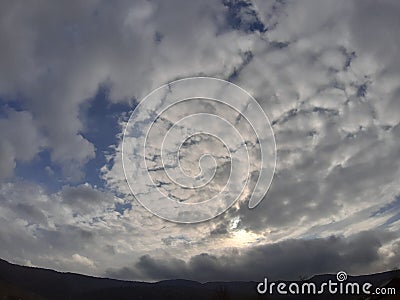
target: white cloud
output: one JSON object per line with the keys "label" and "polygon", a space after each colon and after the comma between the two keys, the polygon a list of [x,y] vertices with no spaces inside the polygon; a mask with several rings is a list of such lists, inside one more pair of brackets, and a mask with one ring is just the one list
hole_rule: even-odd
{"label": "white cloud", "polygon": [[94,263],[91,260],[84,256],[79,255],[79,254],[76,253],[72,255],[72,260],[77,263],[83,265],[85,267],[93,268],[94,267]]}
{"label": "white cloud", "polygon": [[[63,165],[68,177],[79,177],[82,166],[94,156],[95,147],[81,135],[85,129],[79,114],[80,106],[96,93],[99,84],[106,83],[110,85],[110,100],[115,102],[139,99],[156,87],[173,79],[201,73],[225,78],[238,69],[234,81],[253,94],[273,121],[278,150],[278,169],[267,198],[253,211],[242,204],[208,223],[183,227],[155,218],[134,201],[132,210],[120,214],[114,210],[113,204],[132,200],[122,172],[120,140],[108,157],[114,163],[101,168],[110,191],[122,194],[123,199],[116,199],[89,186],[68,187],[50,194],[38,186],[17,182],[2,183],[0,190],[0,256],[14,261],[66,270],[84,271],[85,265],[92,265],[92,274],[100,274],[110,267],[121,268],[147,254],[159,261],[176,255],[187,261],[203,252],[219,255],[233,246],[245,249],[248,240],[269,245],[288,238],[328,236],[333,233],[349,238],[362,231],[379,227],[396,214],[396,210],[376,215],[374,213],[398,197],[400,136],[399,94],[398,23],[399,8],[397,1],[290,1],[279,3],[256,1],[257,15],[269,30],[264,33],[229,30],[223,20],[228,9],[218,2],[191,2],[182,0],[173,3],[144,1],[109,3],[100,1],[73,5],[68,2],[39,6],[14,2],[0,9],[0,39],[4,48],[0,60],[0,95],[5,99],[21,100],[25,111],[10,111],[6,118],[0,119],[0,177],[11,176],[16,163],[32,159],[44,146],[50,149],[53,161]],[[381,257],[388,256],[383,265],[389,268],[399,254],[396,238],[375,243]],[[388,226],[387,231],[397,234],[399,225],[398,221]],[[245,51],[251,51],[248,60],[244,63]],[[232,220],[241,220],[231,229]],[[377,265],[367,271],[380,269]],[[355,272],[363,269],[354,267]]]}
{"label": "white cloud", "polygon": [[7,109],[5,118],[0,118],[0,179],[3,178],[12,177],[15,166],[17,161],[24,162],[32,160],[35,156],[46,144],[46,140],[35,126],[32,114],[26,111],[16,111],[11,109]]}

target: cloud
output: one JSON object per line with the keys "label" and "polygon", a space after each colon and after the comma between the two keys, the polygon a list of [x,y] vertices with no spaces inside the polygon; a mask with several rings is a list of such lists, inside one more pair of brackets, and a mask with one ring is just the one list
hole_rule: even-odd
{"label": "cloud", "polygon": [[2,118],[0,114],[0,179],[11,177],[17,161],[24,162],[32,160],[39,151],[41,151],[46,144],[46,140],[34,125],[33,117],[31,113],[26,111],[16,111],[10,108],[5,110],[6,117]]}
{"label": "cloud", "polygon": [[[253,211],[246,210],[244,204],[235,212],[230,210],[226,216],[226,223],[238,216],[243,229],[264,233],[266,238],[273,239],[289,235],[300,236],[322,225],[327,230],[343,220],[352,219],[353,228],[359,228],[357,223],[372,227],[377,225],[371,220],[371,225],[364,223],[362,215],[395,200],[398,193],[399,166],[397,157],[400,149],[396,141],[399,117],[393,113],[397,108],[398,83],[389,79],[399,72],[390,49],[399,49],[398,40],[391,31],[399,28],[398,20],[391,17],[399,6],[392,1],[384,1],[381,13],[374,15],[370,23],[363,10],[370,12],[374,2],[312,1],[290,1],[284,4],[272,5],[257,2],[258,13],[268,29],[264,36],[252,49],[252,59],[235,78],[235,82],[250,91],[262,105],[272,121],[277,144],[278,158],[277,170],[270,190],[263,202]],[[390,27],[389,32],[385,35],[380,31]],[[376,37],[372,45],[370,32]],[[285,47],[275,47],[279,43],[284,43]],[[343,233],[352,230],[341,227]],[[359,212],[358,219],[352,217]],[[386,16],[385,10],[392,10]]]}
{"label": "cloud", "polygon": [[63,269],[67,267],[79,272],[85,272],[83,265],[84,260],[70,259],[76,253],[83,257],[85,256],[89,259],[85,253],[89,251],[96,242],[97,235],[94,224],[101,222],[97,218],[102,218],[108,210],[113,210],[115,204],[113,197],[94,190],[88,185],[79,186],[74,188],[66,187],[60,192],[49,194],[41,187],[27,182],[9,182],[0,184],[0,204],[2,208],[0,215],[0,239],[3,246],[0,256],[18,263],[22,263],[31,259],[38,265],[59,269]]}
{"label": "cloud", "polygon": [[399,115],[393,112],[400,110],[399,101],[399,83],[395,80],[400,70],[400,64],[397,55],[400,44],[400,39],[396,38],[396,33],[400,26],[400,22],[396,16],[400,10],[400,4],[396,1],[387,0],[382,2],[379,6],[373,1],[355,1],[356,8],[351,19],[351,36],[354,42],[356,53],[359,58],[354,65],[355,72],[363,72],[371,82],[368,86],[367,95],[371,92],[371,98],[379,98],[381,102],[374,107],[378,118],[385,124],[393,127],[399,123]]}
{"label": "cloud", "polygon": [[[188,261],[176,258],[160,259],[146,255],[142,256],[131,268],[126,267],[119,270],[109,270],[105,275],[120,278],[145,278],[149,279],[186,278],[201,281],[236,280],[260,280],[266,276],[270,279],[297,279],[301,276],[309,276],[322,273],[333,273],[342,270],[355,274],[362,272],[368,272],[374,264],[379,263],[382,267],[391,267],[385,263],[391,264],[397,258],[393,257],[389,261],[379,252],[383,242],[391,241],[392,235],[387,233],[370,231],[357,234],[347,239],[339,236],[333,236],[323,239],[301,240],[288,240],[278,243],[254,247],[240,251],[235,249],[223,255],[214,255],[210,253],[204,253],[192,256]],[[399,245],[394,245],[396,250]]]}
{"label": "cloud", "polygon": [[[357,41],[362,22],[368,22],[359,12],[358,2],[316,1],[305,1],[301,3],[291,1],[275,4],[256,2],[257,14],[268,29],[260,39],[254,39],[250,50],[251,58],[232,79],[256,97],[272,121],[277,143],[278,157],[277,169],[271,188],[263,202],[255,210],[248,210],[245,204],[241,203],[216,220],[209,230],[200,239],[208,245],[218,237],[218,241],[226,242],[235,230],[230,229],[232,220],[238,220],[238,229],[257,234],[258,238],[272,243],[291,238],[309,237],[313,238],[341,234],[343,241],[359,232],[384,226],[385,222],[397,214],[393,211],[375,215],[376,211],[395,200],[398,195],[399,175],[398,155],[400,150],[397,140],[400,119],[393,112],[397,111],[392,95],[397,95],[397,81],[380,82],[397,74],[394,61],[382,60],[375,50],[364,47]],[[110,188],[129,194],[125,189],[122,175],[118,174],[120,150],[117,146],[113,167],[104,171]],[[376,28],[399,28],[397,21],[391,18],[385,19],[384,13],[374,16]],[[385,52],[385,37],[380,42],[378,33],[373,47]],[[398,49],[395,33],[386,35],[396,41],[387,41],[393,48]],[[390,119],[380,113],[384,106],[392,113]],[[387,0],[385,9],[396,10],[397,6]],[[145,256],[144,263],[154,263],[157,257]],[[185,267],[178,274],[185,274]],[[208,253],[213,253],[210,245]],[[136,267],[134,273],[139,274]]]}
{"label": "cloud", "polygon": [[106,207],[114,204],[112,195],[93,189],[89,184],[73,187],[65,186],[61,192],[62,203],[68,206],[75,212],[79,214],[92,214],[94,215]]}
{"label": "cloud", "polygon": [[90,268],[94,266],[94,264],[91,260],[86,257],[80,255],[76,253],[72,255],[72,257],[73,261],[77,262],[77,263]]}
{"label": "cloud", "polygon": [[[227,6],[211,1],[196,3],[177,1],[172,6],[162,1],[152,3],[147,1],[122,1],[117,6],[101,1],[95,1],[88,4],[66,4],[54,5],[49,3],[40,9],[34,5],[15,3],[4,3],[1,8],[1,22],[0,39],[5,48],[0,57],[0,65],[3,71],[0,80],[0,95],[7,100],[16,100],[22,102],[22,106],[33,114],[35,127],[47,137],[52,160],[63,167],[66,177],[71,180],[78,180],[83,178],[82,166],[95,156],[95,146],[85,138],[83,122],[79,114],[83,103],[87,103],[96,93],[100,85],[105,84],[110,86],[110,100],[114,102],[127,101],[131,103],[138,98],[142,97],[152,89],[174,78],[196,74],[227,74],[233,71],[234,66],[242,62],[242,54],[250,47],[251,42],[245,35],[232,30],[219,32],[224,20],[218,20],[227,13]],[[188,21],[195,26],[187,26]]]}
{"label": "cloud", "polygon": [[[7,180],[0,183],[0,256],[16,262],[99,275],[104,273],[121,278],[148,279],[183,277],[201,280],[260,279],[266,275],[277,278],[335,271],[339,268],[357,273],[382,270],[393,267],[399,259],[399,210],[398,203],[400,170],[399,59],[399,5],[396,0],[372,1],[342,1],[330,0],[229,2],[203,1],[195,3],[177,0],[172,2],[126,1],[111,4],[104,1],[51,3],[39,6],[14,1],[0,4],[0,41],[3,50],[0,56],[0,103],[8,103],[8,110],[0,117],[0,177]],[[83,107],[91,103],[100,85],[109,88],[108,101],[134,104],[153,89],[171,80],[199,74],[230,79],[250,92],[265,110],[273,124],[277,144],[278,158],[277,170],[267,197],[256,209],[250,211],[242,201],[223,215],[207,223],[183,227],[163,221],[147,212],[131,196],[122,171],[120,134],[107,155],[108,162],[101,169],[108,191],[102,191],[90,184],[73,185],[70,181],[83,180],[86,163],[94,158],[97,146],[85,136],[86,126]],[[31,161],[44,149],[50,152],[52,162],[48,169],[50,174],[62,166],[67,183],[61,190],[50,192],[43,187],[12,177],[16,164]],[[131,209],[116,211],[115,204],[133,203]],[[17,101],[19,108],[10,108]]]}

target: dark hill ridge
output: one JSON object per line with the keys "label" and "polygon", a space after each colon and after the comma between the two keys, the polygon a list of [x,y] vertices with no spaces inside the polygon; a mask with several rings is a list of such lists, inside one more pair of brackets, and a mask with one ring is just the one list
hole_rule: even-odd
{"label": "dark hill ridge", "polygon": [[[123,281],[93,277],[71,273],[63,273],[47,269],[28,267],[11,264],[4,260],[0,260],[0,278],[3,282],[7,282],[14,285],[36,293],[45,297],[50,297],[49,299],[55,295],[60,295],[79,294],[94,290],[100,287],[105,288],[134,286],[134,282]],[[61,299],[70,299],[68,298],[58,298]]]}
{"label": "dark hill ridge", "polygon": [[[188,299],[192,300],[203,299],[229,299],[234,300],[244,299],[248,300],[257,299],[363,299],[355,296],[343,297],[323,295],[314,297],[308,296],[262,296],[257,294],[256,290],[257,282],[214,282],[200,283],[195,281],[179,279],[175,280],[166,280],[154,283],[126,281],[94,277],[71,273],[63,273],[46,269],[15,265],[0,259],[0,300],[65,300],[69,299],[88,300],[109,300],[164,299],[173,300]],[[393,284],[393,279],[399,274],[393,271],[369,275],[349,277],[352,282],[371,282],[375,286],[379,286],[385,283]],[[335,275],[316,275],[307,281],[319,283],[335,279]]]}

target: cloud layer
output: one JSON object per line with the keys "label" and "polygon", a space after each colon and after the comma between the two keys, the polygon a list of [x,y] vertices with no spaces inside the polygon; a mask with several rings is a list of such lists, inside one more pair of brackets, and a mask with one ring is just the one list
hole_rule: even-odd
{"label": "cloud layer", "polygon": [[[202,1],[197,3],[176,0],[168,3],[164,1],[122,1],[112,4],[106,1],[46,3],[40,6],[17,1],[0,4],[0,42],[3,48],[0,58],[0,229],[0,257],[16,262],[65,270],[130,279],[159,279],[181,277],[205,281],[210,280],[258,279],[270,274],[276,278],[290,278],[341,269],[354,273],[378,271],[398,267],[400,215],[399,195],[400,161],[400,97],[399,22],[400,5],[397,0],[372,1],[305,0],[301,1]],[[175,79],[194,75],[206,75],[230,80],[249,91],[264,109],[272,123],[278,152],[276,173],[269,193],[258,207],[250,211],[243,200],[221,216],[206,223],[183,226],[161,220],[147,212],[131,196],[122,171],[120,134],[105,154],[108,160],[101,169],[102,188],[88,182],[86,177],[90,163],[98,159],[97,141],[88,139],[85,134],[89,130],[84,108],[93,104],[98,90],[104,87],[108,92],[108,105],[126,103],[132,106],[153,89]],[[47,171],[62,169],[62,189],[53,192],[29,178],[14,175],[18,166],[41,160],[43,152],[48,154]],[[126,123],[127,111],[120,119],[121,133]]]}

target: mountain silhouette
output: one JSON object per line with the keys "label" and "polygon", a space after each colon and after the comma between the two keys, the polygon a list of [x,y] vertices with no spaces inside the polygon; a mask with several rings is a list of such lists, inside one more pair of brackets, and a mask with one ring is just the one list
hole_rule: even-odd
{"label": "mountain silhouette", "polygon": [[[334,295],[302,296],[258,295],[256,288],[258,282],[214,282],[200,283],[195,281],[179,279],[175,280],[166,280],[153,283],[119,280],[95,277],[71,273],[64,273],[42,268],[19,266],[0,259],[0,300],[104,300],[134,300],[138,299],[153,300],[165,299],[172,300],[188,300],[207,299],[214,300],[291,299],[367,299],[359,296],[340,296]],[[398,295],[384,298],[370,297],[369,299],[400,299],[400,293],[398,271],[390,271],[382,273],[359,276],[349,276],[352,282],[369,282],[375,286],[392,286],[397,288]],[[304,281],[318,283],[336,279],[334,274],[325,274],[316,276]]]}

